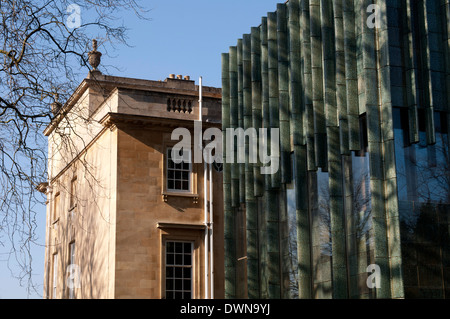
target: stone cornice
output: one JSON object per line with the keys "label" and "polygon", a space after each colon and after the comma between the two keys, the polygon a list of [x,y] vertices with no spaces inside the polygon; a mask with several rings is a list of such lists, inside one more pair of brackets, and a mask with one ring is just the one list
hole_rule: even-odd
{"label": "stone cornice", "polygon": [[[85,91],[92,86],[103,88],[110,93],[115,89],[131,90],[153,92],[178,95],[190,96],[194,97],[198,96],[198,87],[194,81],[167,79],[164,81],[155,81],[129,78],[104,75],[100,73],[93,73],[83,80],[71,96],[45,129],[43,133],[45,136],[49,136],[67,114],[74,106]],[[221,89],[207,86],[203,86],[202,94],[204,98],[221,99]],[[107,93],[105,100],[109,95]]]}
{"label": "stone cornice", "polygon": [[[188,119],[185,120],[181,119],[167,118],[150,116],[134,115],[129,114],[117,113],[110,112],[102,118],[99,122],[106,127],[114,126],[126,125],[145,126],[148,128],[154,129],[156,130],[164,128],[175,128],[180,127],[193,128],[195,121]],[[202,127],[207,128],[214,127],[221,128],[221,123],[202,121]]]}

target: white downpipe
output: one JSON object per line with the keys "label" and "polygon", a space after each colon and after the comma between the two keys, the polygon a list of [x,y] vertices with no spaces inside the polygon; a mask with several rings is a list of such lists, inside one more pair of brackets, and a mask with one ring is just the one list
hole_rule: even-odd
{"label": "white downpipe", "polygon": [[199,80],[199,121],[203,122],[202,121],[202,101],[203,103],[202,98],[202,77],[200,77]]}
{"label": "white downpipe", "polygon": [[[209,291],[209,269],[208,254],[209,250],[208,243],[208,204],[207,206],[208,201],[207,196],[208,196],[207,189],[207,163],[203,160],[204,164],[203,181],[204,213],[204,223],[205,227],[204,242],[204,258],[205,272],[204,276],[205,290],[205,299],[208,299],[210,294]],[[202,76],[199,79],[199,119],[201,125],[202,123],[203,100],[202,97]],[[202,140],[198,141],[201,148],[202,143]],[[202,152],[202,159],[203,157],[203,149]],[[201,140],[201,134],[200,137]]]}
{"label": "white downpipe", "polygon": [[210,284],[211,288],[210,289],[210,293],[211,299],[214,299],[214,270],[213,265],[214,267],[213,256],[213,223],[213,166],[211,162],[209,165],[209,171],[210,181],[209,185],[210,189],[210,203],[209,201],[210,209],[210,235],[209,233],[210,239],[209,237],[210,245]]}
{"label": "white downpipe", "polygon": [[45,287],[44,291],[46,299],[50,299],[50,294],[51,296],[50,290],[51,288],[50,283],[52,282],[50,279],[51,260],[52,255],[50,250],[51,244],[50,246],[50,241],[51,221],[52,223],[51,217],[53,214],[54,205],[53,202],[54,199],[52,195],[53,193],[53,189],[49,181],[49,186],[47,187],[46,194],[47,200],[48,202],[46,206],[46,244],[47,244],[45,252],[46,271],[45,274]]}
{"label": "white downpipe", "polygon": [[208,240],[208,208],[207,201],[208,203],[207,195],[208,197],[207,186],[207,165],[205,161],[204,162],[204,172],[203,176],[204,182],[204,214],[205,232],[204,236],[205,250],[204,255],[205,253],[205,299],[209,299],[209,285],[208,281],[209,277],[208,256],[209,249]]}

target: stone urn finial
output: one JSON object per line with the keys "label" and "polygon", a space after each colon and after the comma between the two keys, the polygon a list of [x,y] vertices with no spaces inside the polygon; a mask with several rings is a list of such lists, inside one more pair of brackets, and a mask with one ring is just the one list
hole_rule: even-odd
{"label": "stone urn finial", "polygon": [[56,93],[54,95],[54,101],[51,105],[51,110],[54,116],[55,115],[59,112],[60,108],[61,110],[62,105],[59,101],[59,95],[60,94]]}
{"label": "stone urn finial", "polygon": [[89,59],[89,63],[92,67],[95,72],[101,61],[101,59],[102,53],[97,51],[97,40],[95,39],[93,39],[92,44],[93,50],[88,53]]}

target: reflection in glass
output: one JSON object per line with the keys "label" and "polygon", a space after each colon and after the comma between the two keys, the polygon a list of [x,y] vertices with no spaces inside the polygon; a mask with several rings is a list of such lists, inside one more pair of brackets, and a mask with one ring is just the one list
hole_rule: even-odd
{"label": "reflection in glass", "polygon": [[368,147],[367,128],[365,115],[360,117],[360,139],[361,151],[357,152],[352,152],[351,156],[343,156],[344,185],[344,198],[347,240],[347,248],[349,295],[352,298],[374,298],[374,291],[369,289],[366,284],[368,276],[367,267],[374,263],[374,243],[372,221],[372,210],[370,186],[370,165]]}
{"label": "reflection in glass", "polygon": [[362,156],[352,151],[352,155],[344,159],[344,166],[346,174],[344,182],[348,184],[345,188],[345,208],[347,235],[347,252],[349,268],[349,292],[351,298],[373,298],[373,291],[369,290],[366,284],[368,274],[366,270],[369,265],[373,263],[373,252],[374,246],[372,222],[372,213],[370,187],[369,155],[366,151]]}
{"label": "reflection in glass", "polygon": [[[290,294],[290,298],[297,299],[299,295],[298,274],[298,263],[297,240],[297,220],[296,213],[297,209],[296,204],[296,192],[294,180],[294,176],[292,176],[291,183],[286,185],[287,209],[289,239],[288,243],[289,261],[288,269],[289,267],[289,285],[288,290]],[[295,162],[292,152],[291,157],[291,162],[293,166]],[[293,167],[291,171],[294,174],[295,171]]]}
{"label": "reflection in glass", "polygon": [[419,112],[419,143],[415,144],[410,144],[408,134],[407,109],[394,108],[394,115],[395,148],[398,184],[398,196],[400,201],[409,201],[425,203],[450,203],[450,180],[448,150],[448,137],[445,116],[444,112],[435,112],[436,138],[436,144],[432,145],[427,145],[427,134],[425,128],[425,116]]}
{"label": "reflection in glass", "polygon": [[435,145],[427,145],[427,137],[424,111],[419,108],[419,143],[411,144],[409,138],[408,109],[393,108],[395,147],[400,222],[403,273],[406,298],[439,298],[450,297],[450,247],[449,224],[450,204],[450,172],[449,168],[447,114],[443,112],[434,112],[436,141]]}
{"label": "reflection in glass", "polygon": [[332,298],[332,279],[331,260],[332,256],[331,241],[331,230],[330,209],[329,204],[330,200],[329,187],[329,174],[320,170],[319,168],[318,172],[309,172],[309,185],[311,200],[310,210],[312,237],[311,235],[312,247],[312,264],[313,286],[313,298],[322,299]]}

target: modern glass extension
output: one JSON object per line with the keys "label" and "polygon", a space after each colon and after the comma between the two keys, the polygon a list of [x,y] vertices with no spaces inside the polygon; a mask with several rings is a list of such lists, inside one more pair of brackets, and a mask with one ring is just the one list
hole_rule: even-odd
{"label": "modern glass extension", "polygon": [[[404,108],[393,108],[395,146],[395,159],[397,175],[397,191],[400,222],[400,234],[402,257],[402,278],[406,298],[449,298],[450,250],[450,184],[448,128],[446,122],[447,112],[435,112],[436,136],[436,144],[427,145],[422,116],[419,120],[419,129],[420,141],[414,145],[409,141],[408,110]],[[367,268],[375,263],[374,256],[374,239],[370,183],[370,157],[368,152],[365,119],[364,114],[361,118],[361,150],[342,157],[343,203],[345,210],[345,248],[347,292],[349,298],[376,298],[376,289],[371,289],[367,283],[371,274]],[[318,168],[318,172],[310,172],[307,179],[309,198],[308,210],[310,239],[311,291],[311,298],[333,298],[332,263],[333,259],[330,205],[329,174]],[[273,198],[278,202],[272,207],[280,207],[279,201],[286,201],[286,218],[280,221],[279,245],[285,256],[280,275],[284,284],[284,298],[299,298],[298,230],[296,196],[296,186],[292,175],[291,182]],[[241,227],[237,226],[236,232],[240,233],[237,243],[241,258],[241,272],[247,271],[241,257],[245,255],[245,209],[240,209],[240,219]],[[263,219],[269,206],[264,204],[268,198],[263,195],[259,201],[258,210],[259,216]],[[266,273],[267,261],[261,261],[260,271]],[[261,233],[267,232],[263,225],[265,220],[259,220]],[[291,163],[295,164],[295,152],[291,153]],[[237,286],[244,290],[245,281],[241,281]],[[263,249],[260,242],[260,255],[263,259]],[[293,166],[291,171],[296,172]]]}
{"label": "modern glass extension", "polygon": [[450,183],[449,146],[447,120],[447,112],[434,112],[436,143],[428,146],[424,113],[420,109],[419,116],[419,142],[412,144],[409,136],[408,109],[394,108],[394,126],[399,210],[401,226],[400,230],[402,246],[403,274],[406,297],[433,298],[450,298],[450,223]]}
{"label": "modern glass extension", "polygon": [[[231,298],[450,298],[450,179],[448,130],[450,121],[450,38],[449,34],[450,4],[439,0],[370,1],[288,0],[262,18],[259,26],[253,27],[222,55],[222,126],[225,139],[227,128],[264,128],[279,129],[279,170],[274,174],[260,176],[258,171],[266,163],[226,163],[226,154],[232,150],[224,149],[225,297]],[[370,8],[380,13],[379,26],[368,23],[372,17]],[[250,140],[245,149],[248,155]]]}
{"label": "modern glass extension", "polygon": [[[436,129],[436,143],[427,146],[424,116],[419,116],[419,142],[413,145],[409,139],[408,108],[394,108],[393,111],[399,212],[401,225],[400,232],[401,239],[403,280],[406,298],[449,298],[450,250],[449,222],[450,212],[450,179],[448,130],[445,112],[434,112]],[[351,156],[343,156],[342,161],[344,178],[346,234],[347,270],[349,297],[376,298],[375,291],[366,285],[370,273],[366,271],[368,266],[373,264],[373,234],[371,209],[369,157],[366,145],[361,152],[352,152]],[[332,259],[329,199],[328,174],[320,170],[309,175],[309,191],[313,199],[313,204],[310,209],[311,227],[313,291],[316,298],[332,298],[331,263]],[[295,186],[292,182],[286,189],[286,199],[288,206],[289,252],[289,290],[291,298],[298,298],[298,268]],[[361,143],[367,144],[367,135],[362,135]]]}
{"label": "modern glass extension", "polygon": [[[362,150],[358,152],[353,152],[348,156],[342,156],[344,197],[345,215],[346,249],[348,292],[350,297],[374,297],[374,291],[369,289],[366,284],[368,277],[367,267],[373,263],[373,236],[371,208],[369,160],[367,148],[367,136],[365,122],[365,116],[361,116],[361,140]],[[320,169],[316,172],[309,173],[308,180],[308,188],[311,203],[309,211],[311,237],[312,285],[313,297],[321,299],[326,298],[332,298],[332,246],[329,181],[329,174]],[[289,262],[290,268],[289,289],[291,298],[298,298],[298,267],[295,188],[295,184],[291,182],[286,191],[286,197],[288,208],[289,250],[291,258]]]}

